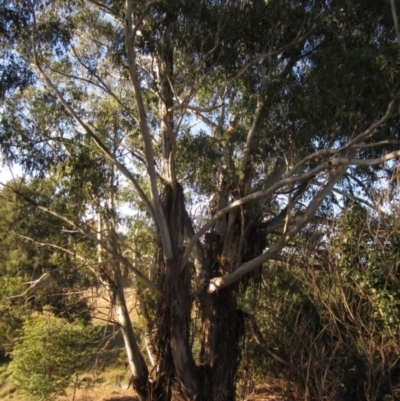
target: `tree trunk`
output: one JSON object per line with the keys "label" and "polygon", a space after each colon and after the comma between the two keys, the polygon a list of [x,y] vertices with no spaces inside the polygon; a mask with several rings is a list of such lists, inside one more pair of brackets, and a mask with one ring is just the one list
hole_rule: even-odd
{"label": "tree trunk", "polygon": [[235,379],[240,360],[240,340],[242,336],[244,327],[243,320],[240,313],[237,308],[237,299],[236,288],[227,288],[220,292],[205,296],[202,303],[203,323],[202,329],[201,372],[202,389],[203,393],[199,399],[213,401],[234,401],[236,396]]}
{"label": "tree trunk", "polygon": [[161,393],[161,387],[165,386],[164,393],[162,399],[167,401],[170,397],[170,389],[167,389],[175,378],[182,393],[190,400],[195,400],[198,393],[198,381],[197,368],[194,360],[190,343],[191,315],[192,301],[190,291],[190,273],[186,266],[182,269],[180,262],[183,252],[184,221],[186,214],[184,203],[183,189],[179,184],[174,187],[167,185],[162,198],[164,211],[171,236],[174,257],[167,260],[160,251],[159,274],[159,297],[157,331],[157,342],[159,354],[159,372],[156,387]]}
{"label": "tree trunk", "polygon": [[149,393],[148,370],[145,362],[142,356],[135,338],[131,321],[126,304],[122,285],[118,285],[115,289],[115,308],[119,324],[123,337],[129,366],[132,373],[132,384],[142,401],[147,401]]}
{"label": "tree trunk", "polygon": [[[179,184],[174,188],[168,184],[163,195],[163,207],[169,227],[174,251],[174,258],[166,260],[160,251],[159,303],[158,308],[157,337],[159,372],[154,388],[153,400],[169,401],[171,396],[171,386],[175,381],[181,393],[187,400],[206,401],[235,401],[235,379],[240,359],[240,342],[244,327],[242,315],[237,308],[237,286],[235,285],[213,294],[208,294],[204,288],[200,297],[199,309],[202,315],[202,331],[200,365],[196,366],[190,339],[192,306],[190,273],[187,266],[181,266],[180,261],[183,251],[183,235],[185,214],[183,191]],[[226,254],[231,254],[233,259],[236,257],[235,244],[223,244],[219,236],[208,237],[209,249],[206,258],[210,276],[232,270],[234,265],[225,265],[219,264],[222,249],[226,249]],[[237,235],[232,241],[238,243]],[[229,256],[225,255],[225,260],[229,261]],[[231,217],[236,220],[236,215]]]}

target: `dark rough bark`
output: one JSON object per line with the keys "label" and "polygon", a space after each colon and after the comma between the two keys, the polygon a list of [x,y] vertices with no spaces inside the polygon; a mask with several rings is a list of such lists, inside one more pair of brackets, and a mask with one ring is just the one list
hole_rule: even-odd
{"label": "dark rough bark", "polygon": [[[237,301],[239,284],[235,284],[216,293],[209,294],[206,289],[206,284],[202,289],[197,288],[196,294],[192,293],[191,273],[188,266],[181,266],[181,259],[183,252],[183,238],[186,213],[182,186],[166,185],[162,199],[162,204],[171,238],[174,257],[166,259],[160,247],[159,268],[157,326],[158,368],[156,381],[152,384],[151,401],[170,401],[172,396],[171,388],[176,387],[186,400],[207,401],[234,401],[236,397],[235,381],[241,357],[241,342],[244,332],[244,321],[243,314],[238,308]],[[205,271],[208,279],[234,270],[238,262],[243,260],[247,253],[259,252],[264,244],[246,246],[246,242],[256,232],[254,228],[246,230],[240,213],[234,212],[228,218],[227,231],[223,238],[214,232],[207,234],[205,242]],[[198,306],[202,321],[201,347],[198,366],[194,359],[190,335],[192,328],[191,315],[194,297],[198,297]]]}
{"label": "dark rough bark", "polygon": [[202,400],[223,401],[233,401],[236,397],[235,378],[239,365],[241,352],[240,349],[240,340],[243,334],[244,325],[242,316],[237,308],[237,296],[235,288],[228,288],[216,294],[206,295],[202,305],[203,311],[203,341],[201,353],[202,367]]}
{"label": "dark rough bark", "polygon": [[160,356],[160,369],[158,381],[168,382],[175,379],[182,392],[189,399],[195,399],[198,392],[197,368],[193,357],[190,343],[191,309],[192,303],[190,291],[190,275],[187,267],[181,268],[180,262],[183,252],[184,218],[185,214],[183,190],[179,184],[174,187],[167,185],[163,197],[163,207],[170,233],[174,257],[166,261],[160,253],[159,274],[159,282],[158,329],[157,340]]}
{"label": "dark rough bark", "polygon": [[[236,397],[235,380],[241,357],[240,341],[244,333],[244,322],[242,314],[238,309],[237,302],[238,286],[237,284],[216,293],[210,294],[205,291],[202,295],[200,303],[202,318],[202,333],[200,381],[203,393],[201,399],[215,401],[233,401]],[[228,217],[227,231],[223,239],[215,233],[209,234],[206,239],[206,257],[208,265],[208,271],[211,278],[234,270],[236,261],[240,256],[241,250],[238,246],[240,238],[240,223],[236,211]]]}

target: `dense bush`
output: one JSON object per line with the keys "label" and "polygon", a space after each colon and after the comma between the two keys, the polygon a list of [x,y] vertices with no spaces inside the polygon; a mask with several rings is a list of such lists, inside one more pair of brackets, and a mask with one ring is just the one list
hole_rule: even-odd
{"label": "dense bush", "polygon": [[78,322],[72,323],[66,320],[49,315],[36,315],[26,320],[23,326],[21,338],[16,344],[12,352],[12,362],[13,378],[18,389],[28,394],[35,399],[42,401],[52,399],[54,395],[63,393],[65,389],[70,383],[72,374],[87,367],[91,360],[91,354],[98,338],[98,331],[95,327],[82,324]]}
{"label": "dense bush", "polygon": [[[255,312],[260,332],[265,340],[264,344],[257,343],[254,339],[246,342],[246,363],[252,374],[260,378],[267,375],[276,376],[276,372],[289,383],[294,384],[299,395],[309,400],[349,400],[375,401],[399,399],[400,374],[400,279],[399,275],[400,245],[400,223],[395,210],[390,214],[369,214],[358,206],[352,206],[343,213],[339,222],[327,230],[328,234],[316,245],[309,241],[296,245],[285,263],[275,262],[264,268],[262,285],[256,294],[249,293],[243,303],[244,308],[252,307],[251,300],[255,295],[260,308]],[[282,361],[270,356],[273,351]]]}

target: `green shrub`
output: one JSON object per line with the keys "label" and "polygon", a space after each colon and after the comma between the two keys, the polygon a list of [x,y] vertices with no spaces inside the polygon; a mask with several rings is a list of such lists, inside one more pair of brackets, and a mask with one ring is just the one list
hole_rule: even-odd
{"label": "green shrub", "polygon": [[63,394],[65,389],[70,383],[72,374],[86,367],[90,362],[92,350],[91,345],[95,343],[98,336],[97,331],[93,326],[88,326],[81,323],[71,323],[66,320],[52,316],[36,315],[25,321],[22,331],[22,336],[15,346],[11,354],[12,360],[13,379],[19,390],[40,401],[52,399],[55,394]]}

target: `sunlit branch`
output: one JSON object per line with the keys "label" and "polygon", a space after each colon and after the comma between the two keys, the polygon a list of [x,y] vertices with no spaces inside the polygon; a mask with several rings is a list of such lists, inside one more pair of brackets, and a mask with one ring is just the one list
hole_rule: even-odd
{"label": "sunlit branch", "polygon": [[378,158],[372,159],[366,159],[334,158],[329,162],[332,166],[346,165],[367,166],[372,166],[381,164],[386,162],[400,157],[400,150],[394,151]]}
{"label": "sunlit branch", "polygon": [[293,177],[292,174],[288,174],[290,178],[284,178],[267,189],[250,194],[232,203],[223,209],[217,212],[214,217],[205,224],[202,227],[193,238],[188,245],[182,260],[182,263],[187,263],[194,244],[221,218],[231,211],[243,205],[266,197],[278,191],[279,189],[291,184],[298,182],[303,182],[312,178],[322,171],[326,170],[330,170],[335,166],[342,166],[346,168],[352,165],[358,165],[369,166],[378,165],[390,160],[400,157],[400,151],[395,151],[376,159],[368,160],[339,158],[333,159],[318,166],[309,172]]}
{"label": "sunlit branch", "polygon": [[[302,167],[308,162],[314,159],[320,159],[339,154],[346,150],[350,148],[354,148],[359,147],[358,142],[363,139],[366,139],[370,136],[381,126],[389,119],[394,109],[395,102],[398,94],[390,103],[386,112],[384,116],[379,120],[373,124],[366,130],[355,138],[343,146],[339,148],[335,149],[331,148],[327,149],[323,149],[313,153],[306,156],[289,171],[287,176],[290,176],[294,174]],[[348,162],[349,165],[354,163]]]}
{"label": "sunlit branch", "polygon": [[126,49],[130,76],[133,84],[139,116],[139,122],[144,142],[147,168],[154,205],[157,225],[159,229],[162,240],[164,253],[167,258],[172,258],[172,249],[170,236],[163,211],[161,207],[157,185],[156,175],[154,165],[154,153],[152,145],[152,139],[149,132],[146,114],[142,97],[141,89],[137,74],[134,49],[133,23],[132,19],[133,11],[133,5],[132,0],[126,0],[126,10],[125,33]]}
{"label": "sunlit branch", "polygon": [[208,118],[204,116],[204,115],[199,112],[193,111],[193,115],[197,117],[200,121],[207,125],[212,129],[217,129],[218,127],[218,125],[216,124]]}
{"label": "sunlit branch", "polygon": [[317,193],[307,208],[304,214],[299,218],[288,232],[280,236],[277,242],[265,252],[257,257],[243,264],[233,272],[224,276],[214,278],[210,281],[208,289],[211,293],[230,285],[258,267],[268,260],[275,256],[302,230],[311,220],[326,197],[340,179],[342,178],[346,171],[346,166],[340,166],[337,170],[332,172],[332,176],[321,191]]}
{"label": "sunlit branch", "polygon": [[198,240],[221,218],[231,211],[239,207],[248,203],[253,202],[266,197],[274,193],[285,186],[298,182],[302,182],[311,179],[321,171],[329,169],[329,163],[324,163],[312,170],[299,176],[283,179],[268,188],[268,189],[252,193],[240,199],[233,202],[229,205],[217,212],[212,219],[211,219],[205,224],[201,228],[192,239],[187,246],[182,261],[183,264],[187,263],[189,257],[193,247]]}
{"label": "sunlit branch", "polygon": [[50,275],[47,273],[45,273],[37,279],[23,284],[29,284],[29,286],[22,294],[14,295],[9,297],[10,299],[17,298],[25,296],[28,292],[35,288],[39,283],[47,277]]}

